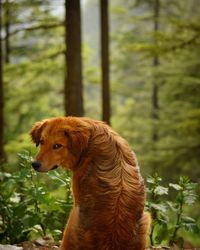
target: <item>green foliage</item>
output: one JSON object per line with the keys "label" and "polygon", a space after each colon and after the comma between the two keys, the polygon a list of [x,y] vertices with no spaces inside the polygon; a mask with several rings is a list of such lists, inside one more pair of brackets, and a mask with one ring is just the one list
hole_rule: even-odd
{"label": "green foliage", "polygon": [[[164,195],[168,195],[168,188],[161,186],[160,183],[162,179],[156,174],[154,176],[150,177],[147,178],[147,182],[149,185],[147,191],[150,195],[149,201],[148,201],[147,205],[148,211],[150,211],[152,218],[152,225],[150,235],[150,239],[151,245],[154,245],[154,243],[160,243],[166,237],[168,237],[167,230],[167,226],[169,222],[169,218],[167,215],[167,205],[162,199]],[[155,229],[158,228],[157,233],[156,237],[155,235]]]}
{"label": "green foliage", "polygon": [[[112,101],[113,107],[112,126],[123,136],[130,142],[137,154],[144,175],[152,174],[156,172],[160,175],[165,177],[168,183],[176,180],[180,174],[188,176],[196,181],[199,174],[199,159],[200,126],[199,119],[200,103],[199,98],[200,92],[199,57],[199,32],[200,28],[199,23],[200,13],[198,0],[191,1],[189,0],[184,1],[178,0],[160,1],[159,9],[158,30],[154,30],[155,21],[154,14],[156,1],[141,0],[139,1],[125,1],[118,0],[111,2],[113,11],[112,16],[116,25],[113,25],[112,56]],[[158,92],[157,98],[158,108],[156,111],[157,120],[153,116],[153,88],[156,84]],[[156,140],[152,140],[155,130],[157,134]],[[155,65],[155,58],[159,64]]]}
{"label": "green foliage", "polygon": [[[200,232],[200,228],[197,224],[195,218],[190,217],[186,212],[186,208],[191,207],[189,206],[194,205],[197,199],[197,184],[190,181],[188,177],[180,177],[178,184],[169,183],[167,188],[162,186],[161,183],[162,179],[156,174],[147,178],[149,198],[147,204],[147,208],[150,212],[152,216],[152,225],[150,235],[150,239],[151,245],[160,244],[164,241],[171,245],[178,243],[180,247],[183,247],[184,242],[184,238],[179,235],[179,231],[181,230],[189,231],[198,235]],[[169,191],[171,188],[174,192],[172,196],[169,195]],[[172,198],[169,200],[170,196]]]}
{"label": "green foliage", "polygon": [[[17,1],[3,1],[3,24],[8,18],[10,31],[9,38],[9,43],[11,48],[8,53],[9,63],[5,63],[4,68],[5,110],[4,108],[5,124],[9,124],[5,128],[5,147],[8,158],[12,163],[16,162],[16,154],[24,149],[30,149],[30,145],[27,134],[34,122],[49,117],[61,115],[64,111],[62,93],[64,78],[64,74],[63,51],[65,50],[64,37],[64,26],[60,16],[55,16],[52,10],[52,1],[46,0],[42,1],[22,0]],[[7,7],[9,10],[9,15],[5,12]]]}
{"label": "green foliage", "polygon": [[[61,238],[62,232],[73,203],[72,196],[70,175],[66,172],[50,171],[47,175],[43,175],[41,181],[39,174],[32,170],[31,163],[32,158],[28,152],[19,155],[19,169],[11,174],[9,173],[1,172],[0,201],[0,243],[17,243],[37,237],[38,235],[42,236],[50,234],[57,240]],[[147,191],[149,195],[146,205],[147,209],[151,214],[152,218],[152,225],[150,235],[150,239],[151,245],[160,244],[166,242],[171,245],[178,242],[181,247],[184,241],[180,233],[181,229],[197,235],[200,233],[200,228],[195,219],[189,216],[188,208],[196,203],[197,197],[197,184],[192,182],[186,177],[180,177],[178,184],[170,183],[167,188],[161,185],[162,179],[156,174],[147,178],[148,187]],[[63,200],[62,196],[55,196],[54,190],[59,190],[65,193],[66,200]],[[47,176],[48,180],[44,181]],[[46,185],[50,181],[51,184]],[[168,193],[171,189],[171,194]]]}
{"label": "green foliage", "polygon": [[175,198],[174,204],[172,203],[168,203],[171,209],[176,215],[175,223],[170,229],[170,244],[172,244],[177,241],[180,242],[184,242],[183,238],[178,237],[177,233],[179,229],[184,228],[182,229],[188,230],[194,232],[198,229],[195,219],[188,216],[184,213],[184,206],[187,205],[192,205],[196,202],[197,196],[196,189],[197,191],[197,183],[193,183],[187,178],[189,177],[180,177],[179,183],[177,184],[169,184],[169,186],[177,191],[177,194]]}
{"label": "green foliage", "polygon": [[67,193],[66,200],[52,196],[49,192],[44,181],[40,181],[38,175],[31,167],[31,156],[27,153],[23,154],[19,154],[20,159],[19,162],[19,170],[11,174],[9,173],[1,172],[0,201],[0,243],[18,243],[30,239],[31,236],[52,234],[55,239],[60,239],[63,228],[72,205],[71,188],[70,179],[66,173],[53,172],[48,175],[53,183],[54,189],[63,186]]}
{"label": "green foliage", "polygon": [[[154,9],[156,1],[150,0],[116,0],[110,2],[110,67],[112,114],[112,127],[120,133],[132,146],[137,155],[143,176],[157,172],[165,179],[164,187],[160,184],[161,180],[159,176],[153,178],[154,183],[148,183],[152,198],[149,208],[155,218],[152,229],[151,240],[156,243],[170,236],[172,242],[178,238],[183,229],[194,229],[192,220],[184,216],[188,209],[200,220],[195,208],[189,205],[185,199],[181,206],[180,199],[186,193],[180,194],[184,183],[166,185],[170,182],[175,182],[180,175],[186,175],[197,183],[199,177],[200,147],[200,62],[199,58],[200,48],[200,15],[199,0],[160,0],[158,24],[160,30],[154,31]],[[50,173],[51,185],[47,180],[47,189],[37,174],[29,169],[16,164],[16,154],[24,149],[32,150],[28,133],[34,123],[39,120],[64,114],[63,91],[64,73],[65,69],[63,53],[65,49],[64,38],[64,6],[58,6],[49,0],[19,0],[17,1],[3,1],[3,24],[9,19],[10,33],[9,39],[10,47],[9,58],[11,62],[4,64],[5,110],[5,148],[8,158],[9,165],[4,167],[9,173],[1,173],[1,216],[6,222],[0,224],[1,234],[5,241],[20,241],[38,232],[43,233],[49,230],[51,232],[57,228],[61,231],[61,220],[55,220],[47,226],[48,199],[53,202],[51,216],[55,219],[57,208],[59,216],[64,216],[63,203],[49,195],[47,190],[51,190],[51,194],[58,195],[59,191],[54,191],[68,179],[60,173],[54,172]],[[97,0],[92,0],[82,4],[83,24],[83,66],[85,115],[97,119],[101,119],[101,78],[98,48],[99,26],[97,19],[99,11],[99,4]],[[159,108],[157,112],[158,120],[152,119],[152,89],[155,83],[158,87],[158,100]],[[71,195],[70,186],[67,181],[67,205]],[[157,140],[153,142],[152,137],[153,131],[157,131]],[[177,193],[180,197],[171,201],[166,202]],[[156,56],[159,62],[156,68],[153,63]],[[21,231],[21,235],[9,233],[16,230]],[[33,214],[36,222],[29,222]],[[40,198],[34,198],[34,189]],[[18,217],[19,210],[24,216]],[[6,17],[7,7],[10,14]],[[28,159],[23,163],[27,166]],[[174,223],[170,223],[172,216]],[[13,235],[18,239],[12,239]]]}
{"label": "green foliage", "polygon": [[[199,13],[198,0],[190,1],[174,0],[160,1],[159,30],[155,33],[153,29],[154,17],[154,1],[149,0],[129,1],[116,0],[110,2],[110,58],[111,68],[110,77],[111,81],[112,125],[133,147],[137,154],[144,176],[156,171],[163,176],[164,172],[169,182],[172,177],[168,173],[174,172],[173,176],[175,180],[180,172],[194,179],[198,176],[200,130],[199,121],[200,117],[199,100],[200,91],[199,58]],[[59,12],[56,6],[49,0],[35,2],[31,0],[21,0],[13,2],[9,2],[7,7],[3,0],[3,8],[9,8],[10,14],[9,18],[10,32],[9,41],[11,49],[9,54],[10,62],[4,65],[5,105],[4,113],[5,117],[5,148],[8,158],[13,167],[16,160],[16,154],[24,149],[31,150],[28,132],[34,123],[39,120],[64,114],[64,105],[63,88],[65,67],[63,53],[65,49],[64,39],[63,12]],[[98,1],[88,1],[82,7],[83,21],[83,67],[85,116],[101,120],[101,74],[97,41],[99,33],[97,20],[98,6]],[[158,87],[158,120],[152,119],[152,87],[155,83]],[[156,142],[152,141],[152,132],[157,130],[158,138]],[[160,64],[154,68],[153,61],[156,55]],[[4,10],[3,14],[4,24],[6,19]],[[64,6],[60,5],[59,10],[64,10]]]}

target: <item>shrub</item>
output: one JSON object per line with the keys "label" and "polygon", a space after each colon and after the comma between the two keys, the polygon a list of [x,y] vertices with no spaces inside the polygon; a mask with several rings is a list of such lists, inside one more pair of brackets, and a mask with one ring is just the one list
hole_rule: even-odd
{"label": "shrub", "polygon": [[[186,214],[186,208],[187,208],[195,203],[197,199],[197,184],[190,181],[188,177],[180,177],[178,184],[174,184],[170,183],[168,187],[161,186],[162,179],[156,174],[147,178],[149,198],[147,204],[147,210],[151,212],[152,218],[152,225],[150,235],[150,239],[151,245],[160,244],[164,241],[168,243],[168,245],[172,245],[175,243],[182,247],[183,247],[184,241],[183,237],[179,236],[178,232],[182,229],[188,231],[195,233],[198,235],[200,231],[200,229],[196,223],[195,219],[191,217]],[[173,191],[176,193],[169,195],[169,191]],[[169,200],[169,197],[175,197],[171,200]]]}
{"label": "shrub", "polygon": [[61,186],[67,186],[67,191],[66,200],[59,199],[51,195],[48,190],[45,183],[39,179],[38,174],[31,168],[31,157],[28,152],[19,155],[19,165],[20,169],[12,174],[3,172],[0,173],[1,184],[0,189],[0,242],[5,243],[16,243],[29,240],[32,234],[41,235],[52,234],[56,239],[60,238],[66,219],[66,214],[69,214],[72,204],[70,185],[70,179],[67,173],[58,173],[60,172],[49,173],[49,177],[53,179],[55,188]]}
{"label": "shrub", "polygon": [[[0,191],[0,242],[13,244],[28,240],[34,237],[50,234],[57,240],[61,238],[61,234],[66,221],[66,215],[68,216],[72,206],[71,177],[66,171],[51,171],[44,175],[40,178],[41,175],[32,170],[31,163],[32,159],[29,153],[19,154],[19,170],[13,173],[0,172],[0,178],[1,182]],[[174,184],[170,183],[167,187],[161,185],[162,178],[156,174],[147,178],[148,194],[148,200],[146,204],[146,208],[152,214],[152,225],[150,235],[150,243],[153,245],[164,243],[171,245],[175,243],[183,247],[183,239],[179,233],[180,229],[192,232],[199,235],[200,229],[196,223],[195,219],[189,216],[186,209],[195,203],[197,198],[197,191],[196,193],[197,184],[190,181],[188,177],[180,177],[178,184]],[[60,193],[60,187],[62,187],[66,198],[64,201],[61,197],[63,196],[56,197],[55,192]],[[48,179],[45,183],[46,175],[50,180],[50,184]]]}

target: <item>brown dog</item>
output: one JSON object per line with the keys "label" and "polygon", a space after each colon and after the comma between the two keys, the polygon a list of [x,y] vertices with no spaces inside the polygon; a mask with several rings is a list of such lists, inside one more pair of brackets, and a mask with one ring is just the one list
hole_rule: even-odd
{"label": "brown dog", "polygon": [[73,170],[73,184],[74,206],[65,229],[61,247],[62,250],[141,250],[145,249],[146,237],[150,222],[149,214],[144,213],[145,191],[143,180],[140,175],[136,157],[127,142],[122,138],[107,125],[102,122],[97,121],[86,118],[64,117],[60,117],[42,121],[35,124],[30,133],[33,141],[36,145],[40,145],[40,150],[32,164],[34,169],[40,172],[46,172],[60,165],[65,168]]}

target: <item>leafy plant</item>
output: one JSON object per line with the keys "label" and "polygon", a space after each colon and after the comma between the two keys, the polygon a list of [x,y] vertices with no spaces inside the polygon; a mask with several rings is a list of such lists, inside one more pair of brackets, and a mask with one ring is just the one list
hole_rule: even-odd
{"label": "leafy plant", "polygon": [[[199,233],[200,229],[196,223],[195,219],[187,215],[185,208],[195,203],[197,198],[197,184],[190,181],[188,177],[180,177],[178,184],[174,184],[170,183],[169,187],[165,187],[161,186],[162,179],[156,174],[147,178],[149,198],[147,204],[147,209],[151,212],[152,218],[152,225],[150,235],[150,241],[151,245],[159,244],[164,241],[168,242],[169,245],[173,245],[175,243],[182,247],[184,243],[184,238],[180,237],[178,233],[181,229],[194,232]],[[171,187],[175,193],[175,197],[173,195],[169,196],[169,191]],[[168,200],[170,196],[175,198],[173,200]]]}
{"label": "leafy plant", "polygon": [[177,191],[177,195],[176,195],[174,203],[172,203],[168,202],[169,206],[171,209],[175,214],[176,219],[175,220],[175,224],[171,227],[170,232],[170,245],[173,245],[173,243],[178,242],[181,247],[183,246],[183,242],[184,242],[183,238],[179,237],[178,234],[179,229],[183,228],[183,229],[192,231],[194,232],[197,228],[196,221],[191,217],[187,216],[184,212],[184,206],[187,205],[191,205],[195,203],[197,198],[196,190],[197,186],[197,183],[191,183],[188,177],[180,177],[179,183],[177,184],[169,184],[170,187]]}
{"label": "leafy plant", "polygon": [[31,237],[31,234],[44,235],[51,233],[56,239],[60,239],[63,228],[66,221],[66,214],[70,211],[72,204],[72,198],[71,198],[69,185],[70,179],[67,174],[56,172],[49,174],[49,176],[53,181],[55,188],[62,186],[67,186],[67,199],[65,200],[59,199],[50,195],[45,183],[40,181],[37,173],[31,167],[31,155],[27,152],[23,154],[19,154],[20,160],[19,166],[20,170],[11,174],[5,173],[1,173],[0,177],[2,183],[0,187],[0,242],[7,243],[16,243],[27,240]]}
{"label": "leafy plant", "polygon": [[[29,153],[19,154],[19,171],[11,173],[0,172],[0,178],[1,182],[0,191],[0,242],[12,244],[28,240],[34,237],[50,234],[57,240],[61,238],[61,234],[66,220],[66,215],[68,215],[72,206],[71,178],[67,172],[51,171],[40,179],[40,175],[33,170],[31,166],[32,159]],[[147,178],[149,199],[146,204],[147,210],[152,214],[152,226],[150,234],[150,241],[151,245],[160,244],[164,242],[170,245],[177,243],[182,246],[184,241],[180,234],[181,229],[193,232],[198,234],[200,229],[193,218],[188,216],[186,208],[196,202],[197,196],[196,190],[197,184],[192,182],[186,177],[180,177],[178,184],[170,183],[167,188],[161,185],[162,179],[156,174]],[[59,189],[58,194],[62,186],[66,198],[64,201],[57,193],[57,197],[53,195],[54,191]],[[50,180],[51,185],[46,184]],[[169,194],[169,190],[174,192]]]}
{"label": "leafy plant", "polygon": [[[160,183],[162,180],[156,173],[154,176],[150,176],[147,178],[147,182],[149,185],[147,191],[150,195],[149,201],[147,203],[147,207],[151,214],[152,218],[152,225],[150,235],[150,242],[152,246],[156,243],[160,243],[166,236],[167,238],[167,227],[169,220],[169,218],[167,214],[167,204],[163,201],[162,197],[165,195],[168,195],[168,188],[165,187],[160,185]],[[155,237],[155,230],[157,227],[157,232]]]}

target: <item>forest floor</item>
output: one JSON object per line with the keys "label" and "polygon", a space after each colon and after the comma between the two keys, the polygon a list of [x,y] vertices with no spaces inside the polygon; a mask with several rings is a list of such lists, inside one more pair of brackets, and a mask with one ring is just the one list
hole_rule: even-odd
{"label": "forest floor", "polygon": [[[20,244],[13,246],[15,245],[1,245],[0,243],[0,250],[59,250],[59,245],[58,241],[57,244],[51,237],[47,236],[48,237],[38,238],[37,240],[31,241],[26,241]],[[178,250],[181,249],[176,246],[172,247],[156,246],[157,247],[152,247],[145,249],[148,250]],[[193,248],[189,246],[188,247],[184,247],[184,250],[200,250],[199,248]]]}

